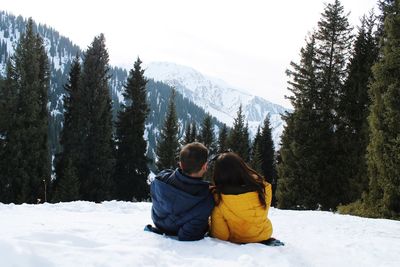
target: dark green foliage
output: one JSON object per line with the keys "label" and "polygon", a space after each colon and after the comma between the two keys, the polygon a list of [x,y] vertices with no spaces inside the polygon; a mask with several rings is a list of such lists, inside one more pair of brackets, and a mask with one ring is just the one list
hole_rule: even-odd
{"label": "dark green foliage", "polygon": [[2,116],[1,123],[2,139],[2,156],[0,164],[2,168],[2,184],[8,192],[4,198],[4,202],[27,203],[36,203],[45,200],[44,183],[48,183],[50,179],[50,156],[48,144],[48,113],[47,106],[49,82],[49,74],[48,61],[42,39],[34,33],[33,21],[30,19],[27,24],[25,33],[21,36],[14,55],[7,68],[7,78],[1,94],[8,103],[2,103],[1,107],[6,112]]}
{"label": "dark green foliage", "polygon": [[228,149],[228,130],[226,124],[223,124],[219,131],[218,142],[218,153],[222,153]]}
{"label": "dark green foliage", "polygon": [[57,183],[54,185],[56,186],[52,200],[54,202],[58,202],[62,201],[63,202],[79,200],[80,183],[76,166],[76,163],[73,164],[72,155],[68,157],[64,157],[62,160],[62,166],[60,162],[58,165]]}
{"label": "dark green foliage", "polygon": [[197,127],[195,121],[193,121],[192,124],[191,128],[190,139],[189,141],[191,142],[195,142],[198,138],[197,131]]}
{"label": "dark green foliage", "polygon": [[244,124],[245,117],[242,111],[242,106],[240,105],[237,113],[237,117],[234,120],[233,126],[229,134],[228,141],[228,147],[231,149],[241,157],[245,162],[249,162],[249,154],[250,150],[249,141],[248,126]]}
{"label": "dark green foliage", "polygon": [[214,154],[216,151],[216,147],[214,133],[214,128],[212,123],[212,119],[211,115],[207,114],[202,123],[202,126],[201,131],[198,137],[199,142],[203,143],[208,149],[210,154]]}
{"label": "dark green foliage", "polygon": [[355,201],[360,198],[363,192],[367,190],[368,184],[367,168],[365,155],[368,142],[368,126],[367,119],[369,112],[370,98],[368,94],[368,88],[372,76],[371,67],[377,59],[378,53],[378,43],[373,32],[375,24],[372,13],[369,18],[363,17],[354,46],[348,67],[348,76],[343,88],[338,110],[339,121],[336,134],[341,138],[338,143],[341,153],[337,156],[341,166],[341,175],[346,178],[341,185],[344,189],[342,203],[347,203]]}
{"label": "dark green foliage", "polygon": [[272,129],[270,123],[270,119],[268,115],[264,121],[262,129],[258,140],[257,141],[257,146],[254,153],[255,158],[259,157],[260,163],[261,173],[264,177],[272,186],[272,190],[273,196],[272,201],[272,205],[275,206],[276,202],[275,191],[276,193],[277,183],[276,165],[275,156],[275,149],[272,137]]}
{"label": "dark green foliage", "polygon": [[188,122],[185,129],[184,138],[182,142],[182,145],[187,145],[185,144],[191,143],[191,124],[189,123]]}
{"label": "dark green foliage", "polygon": [[78,55],[77,55],[71,66],[68,83],[64,87],[66,92],[64,99],[64,119],[63,128],[61,132],[60,143],[62,150],[56,157],[55,163],[56,179],[54,182],[53,187],[55,191],[53,201],[71,201],[79,199],[79,190],[80,186],[78,169],[82,165],[82,161],[84,157],[84,146],[86,126],[86,122],[82,113],[85,102],[82,96],[81,88],[80,84],[81,68]]}
{"label": "dark green foliage", "polygon": [[269,183],[275,185],[276,174],[275,157],[275,151],[274,144],[272,138],[272,131],[270,123],[270,119],[268,115],[264,121],[261,133],[259,137],[258,143],[259,147],[258,149],[262,160],[261,165],[262,174]]}
{"label": "dark green foliage", "polygon": [[370,94],[372,99],[371,112],[369,117],[370,135],[370,139],[368,147],[368,170],[370,179],[369,186],[369,193],[367,205],[381,216],[400,219],[400,88],[400,3],[397,1],[385,1],[389,2],[386,10],[384,25],[384,41],[381,52],[381,59],[373,66],[373,74],[374,80],[370,89]]}
{"label": "dark green foliage", "polygon": [[311,36],[305,47],[301,51],[301,59],[300,64],[291,62],[292,70],[287,71],[288,76],[292,78],[289,82],[289,90],[294,94],[289,98],[294,108],[293,113],[286,113],[284,117],[286,124],[282,137],[280,153],[281,159],[278,169],[279,183],[277,190],[278,207],[282,208],[299,209],[314,209],[318,207],[320,196],[320,188],[319,184],[325,171],[326,155],[321,148],[317,146],[320,140],[320,128],[319,121],[320,113],[317,109],[316,99],[318,99],[318,81],[316,75],[317,71],[315,65],[315,38]]}
{"label": "dark green foliage", "polygon": [[251,157],[250,166],[256,171],[261,174],[262,173],[262,169],[261,167],[262,163],[261,146],[260,142],[261,136],[260,127],[258,127],[257,130],[257,132],[253,141],[251,152]]}
{"label": "dark green foliage", "polygon": [[168,107],[167,114],[165,118],[164,125],[160,133],[157,145],[157,154],[158,160],[156,163],[158,170],[160,171],[164,169],[174,169],[177,167],[178,155],[180,147],[179,140],[178,136],[179,130],[176,111],[175,106],[175,91],[173,90],[172,94],[171,94]]}
{"label": "dark green foliage", "polygon": [[87,50],[84,56],[83,67],[81,78],[81,90],[83,102],[81,119],[85,121],[83,158],[78,169],[78,174],[81,183],[80,194],[83,200],[96,201],[96,202],[111,199],[114,188],[112,177],[113,168],[115,163],[114,156],[114,147],[112,135],[112,124],[111,101],[109,90],[109,57],[105,45],[105,39],[103,34],[97,36]]}
{"label": "dark green foliage", "polygon": [[295,110],[292,114],[284,115],[287,124],[283,135],[281,153],[282,160],[279,169],[280,183],[278,197],[280,207],[291,208],[310,208],[335,209],[339,203],[349,202],[346,172],[343,171],[342,165],[344,158],[344,147],[340,145],[344,135],[338,129],[341,122],[339,111],[342,106],[342,97],[344,93],[344,84],[347,74],[346,64],[351,46],[351,30],[342,5],[336,0],[331,4],[327,5],[318,24],[318,29],[301,52],[301,64],[291,63],[293,70],[287,72],[292,79],[289,84],[293,93],[291,100]]}
{"label": "dark green foliage", "polygon": [[124,94],[126,104],[122,106],[122,110],[118,114],[118,119],[116,132],[117,140],[117,149],[116,172],[115,177],[117,188],[117,199],[132,201],[133,199],[141,201],[149,198],[149,186],[147,183],[147,178],[149,174],[149,170],[147,165],[148,161],[146,154],[147,143],[144,139],[145,122],[149,112],[147,101],[146,85],[147,81],[144,75],[144,71],[141,67],[141,60],[138,58],[134,65],[134,69],[130,70]]}

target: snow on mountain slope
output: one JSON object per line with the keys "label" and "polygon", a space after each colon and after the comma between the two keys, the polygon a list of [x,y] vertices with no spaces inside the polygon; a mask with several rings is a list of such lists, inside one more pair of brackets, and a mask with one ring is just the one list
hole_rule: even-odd
{"label": "snow on mountain slope", "polygon": [[250,267],[265,266],[364,266],[400,266],[399,248],[400,244],[400,222],[380,219],[369,219],[317,211],[294,211],[271,209],[270,217],[274,227],[274,236],[285,242],[285,247],[269,247],[259,244],[237,245],[207,237],[203,240],[192,242],[181,242],[151,233],[143,231],[143,226],[151,222],[150,203],[134,203],[113,201],[100,204],[88,202],[78,202],[36,205],[8,205],[0,204],[0,267],[20,267],[83,266],[87,267],[94,266],[136,266],[208,266]]}
{"label": "snow on mountain slope", "polygon": [[239,106],[242,104],[244,113],[248,121],[251,136],[255,135],[257,128],[264,120],[268,113],[270,117],[274,143],[278,146],[283,128],[283,122],[280,115],[288,110],[279,105],[270,102],[260,97],[251,94],[243,90],[237,89],[218,79],[204,75],[192,68],[167,62],[154,62],[147,65],[145,73],[146,76],[155,80],[164,82],[174,87],[187,98],[203,108],[222,122],[226,123],[228,126],[232,126],[234,118],[236,117]]}

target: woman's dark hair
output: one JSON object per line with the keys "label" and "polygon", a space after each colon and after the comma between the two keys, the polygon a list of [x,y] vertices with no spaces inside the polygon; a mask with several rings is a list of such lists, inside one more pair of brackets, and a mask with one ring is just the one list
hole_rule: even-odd
{"label": "woman's dark hair", "polygon": [[261,175],[247,165],[243,160],[243,159],[236,154],[232,152],[226,152],[228,153],[223,153],[218,156],[215,162],[213,177],[213,181],[216,187],[215,192],[217,193],[217,197],[216,204],[218,205],[221,199],[221,193],[224,193],[224,189],[229,188],[235,187],[239,188],[248,186],[246,187],[254,188],[254,191],[257,191],[259,200],[262,205],[266,207],[265,191],[265,187],[264,180]]}

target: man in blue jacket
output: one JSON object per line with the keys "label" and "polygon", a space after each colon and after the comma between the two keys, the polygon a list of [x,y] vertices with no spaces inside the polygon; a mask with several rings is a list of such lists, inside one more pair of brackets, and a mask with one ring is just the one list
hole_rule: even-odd
{"label": "man in blue jacket", "polygon": [[180,168],[173,170],[168,169],[160,172],[155,178],[151,185],[152,209],[152,220],[159,231],[168,235],[176,235],[180,241],[192,241],[202,239],[208,230],[208,220],[214,206],[214,201],[209,189],[211,184],[201,179],[207,170],[208,149],[200,143],[195,142],[185,145],[180,152],[180,160],[179,164]]}

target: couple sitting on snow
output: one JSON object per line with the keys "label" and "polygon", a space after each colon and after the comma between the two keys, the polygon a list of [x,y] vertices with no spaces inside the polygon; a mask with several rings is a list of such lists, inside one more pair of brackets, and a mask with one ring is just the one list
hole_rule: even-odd
{"label": "couple sitting on snow", "polygon": [[152,209],[152,218],[156,227],[147,226],[147,230],[162,234],[175,236],[182,241],[201,240],[208,231],[212,237],[237,243],[262,243],[267,244],[273,241],[279,241],[271,238],[272,230],[272,225],[267,216],[271,201],[271,185],[264,180],[258,173],[253,170],[237,155],[231,152],[222,153],[214,157],[215,162],[212,185],[202,179],[208,168],[208,149],[200,143],[195,142],[184,146],[180,152],[179,170],[164,170],[157,175],[151,185]]}

